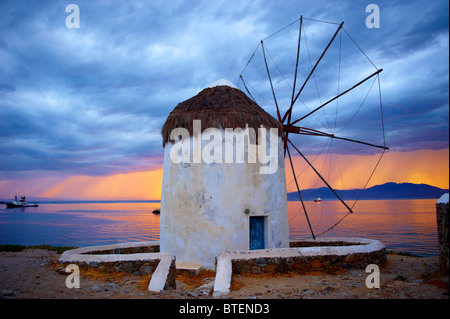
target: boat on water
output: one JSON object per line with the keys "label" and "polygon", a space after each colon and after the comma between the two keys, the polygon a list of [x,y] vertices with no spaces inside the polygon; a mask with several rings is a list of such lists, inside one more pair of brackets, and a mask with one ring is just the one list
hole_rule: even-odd
{"label": "boat on water", "polygon": [[322,202],[321,198],[317,198],[313,200],[315,201],[313,202]]}
{"label": "boat on water", "polygon": [[5,202],[7,208],[27,207],[37,207],[38,205],[38,203],[34,202],[27,202],[25,196],[21,196],[20,200],[19,200],[16,195],[15,198],[12,202]]}
{"label": "boat on water", "polygon": [[160,214],[160,210],[158,209],[156,209],[151,212],[154,214]]}

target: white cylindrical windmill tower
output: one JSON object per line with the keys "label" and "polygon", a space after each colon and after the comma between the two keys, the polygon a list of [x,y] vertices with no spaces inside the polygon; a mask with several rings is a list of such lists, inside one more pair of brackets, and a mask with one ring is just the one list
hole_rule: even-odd
{"label": "white cylindrical windmill tower", "polygon": [[221,80],[206,88],[195,96],[177,105],[168,117],[162,129],[164,152],[164,156],[160,224],[160,250],[176,256],[177,268],[201,267],[213,269],[215,265],[215,258],[222,252],[228,250],[239,250],[280,248],[289,247],[287,200],[282,132],[281,124],[227,80]]}

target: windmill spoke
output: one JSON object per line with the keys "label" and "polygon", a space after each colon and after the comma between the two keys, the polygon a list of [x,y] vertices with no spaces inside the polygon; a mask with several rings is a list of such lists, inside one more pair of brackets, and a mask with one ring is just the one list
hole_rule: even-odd
{"label": "windmill spoke", "polygon": [[339,94],[333,98],[324,103],[315,109],[299,119],[296,120],[289,124],[291,124],[292,125],[304,119],[317,111],[325,106],[338,98],[343,95],[349,92],[355,88],[362,84],[374,76],[378,74],[384,70],[382,69],[380,69],[378,70],[369,76],[359,82],[350,88]]}
{"label": "windmill spoke", "polygon": [[309,219],[304,202],[302,198],[301,192],[299,187],[295,172],[292,160],[289,149],[289,147],[286,147],[286,149],[288,153],[289,158],[292,171],[297,189],[300,199],[302,204],[303,210],[305,214],[309,228],[312,235],[313,239],[315,239],[315,236]]}
{"label": "windmill spoke", "polygon": [[265,64],[269,80],[273,96],[277,111],[277,116],[279,121],[281,121],[281,117],[277,101],[271,78],[269,70],[265,53],[263,41],[261,39],[261,46],[263,54]]}
{"label": "windmill spoke", "polygon": [[329,184],[321,175],[315,168],[301,152],[289,139],[288,141],[294,148],[302,157],[315,172],[319,177],[325,184],[333,193],[342,203],[348,210],[351,213],[353,213],[352,209],[348,206],[345,202],[336,192]]}
{"label": "windmill spoke", "polygon": [[289,133],[287,132],[283,132],[285,133],[284,138],[284,156],[286,156],[287,142]]}
{"label": "windmill spoke", "polygon": [[361,144],[374,147],[379,148],[386,150],[389,150],[389,147],[378,145],[357,140],[347,138],[339,137],[333,135],[331,138],[340,139],[338,140],[343,140],[347,141]]}
{"label": "windmill spoke", "polygon": [[283,124],[288,114],[292,112],[292,108],[305,86],[314,72],[319,63],[334,40],[341,29],[344,23],[343,21],[339,26],[332,38],[324,50],[314,66],[297,94],[291,104],[290,107],[285,114],[281,121]]}
{"label": "windmill spoke", "polygon": [[248,89],[246,84],[242,76],[243,75],[240,75],[240,79],[242,82],[247,92],[253,101],[256,103],[256,101],[253,97],[251,93]]}
{"label": "windmill spoke", "polygon": [[[299,32],[298,42],[297,53],[295,70],[294,77],[293,87],[291,101],[291,106],[294,102],[294,99],[296,84],[298,69],[299,56],[300,52],[301,35],[303,18],[301,15],[300,19],[300,23]],[[290,111],[289,113],[288,118],[288,123],[289,123],[291,115]]]}
{"label": "windmill spoke", "polygon": [[[298,41],[297,54],[296,61],[296,65],[295,69],[293,87],[292,91],[291,104],[293,104],[297,78],[298,68],[300,50],[301,38],[302,25],[303,21],[303,17],[301,15],[300,20],[299,34]],[[289,134],[286,130],[285,134],[284,147],[284,156],[286,156],[287,142]],[[291,118],[291,112],[289,112],[288,117],[288,123],[290,122]]]}
{"label": "windmill spoke", "polygon": [[336,136],[333,134],[331,134],[308,128],[296,126],[283,126],[284,130],[287,133],[285,134],[290,133],[304,135],[311,135],[316,136],[327,137],[342,140],[361,144],[377,148],[380,148],[388,151],[389,147],[374,144],[358,140],[347,138]]}
{"label": "windmill spoke", "polygon": [[295,126],[289,125],[291,126],[284,125],[283,128],[285,132],[286,132],[303,135],[326,136],[324,137],[334,137],[334,135],[332,134],[330,134],[317,130],[304,127]]}

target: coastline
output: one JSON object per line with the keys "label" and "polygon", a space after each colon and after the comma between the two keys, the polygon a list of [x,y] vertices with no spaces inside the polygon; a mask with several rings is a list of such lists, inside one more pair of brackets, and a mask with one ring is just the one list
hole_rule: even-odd
{"label": "coastline", "polygon": [[[380,288],[367,288],[365,283],[368,275],[364,269],[351,269],[337,273],[313,272],[301,275],[295,274],[255,275],[233,275],[231,293],[223,298],[228,299],[448,299],[448,274],[438,273],[438,256],[423,257],[393,254],[388,254],[388,264],[380,269]],[[147,290],[149,276],[123,273],[114,274],[97,272],[81,271],[80,288],[67,288],[65,283],[68,275],[56,262],[60,254],[54,251],[30,248],[15,252],[0,252],[0,299],[212,299],[211,290],[215,272],[205,272],[197,276],[181,275],[177,276],[177,289],[156,293]]]}

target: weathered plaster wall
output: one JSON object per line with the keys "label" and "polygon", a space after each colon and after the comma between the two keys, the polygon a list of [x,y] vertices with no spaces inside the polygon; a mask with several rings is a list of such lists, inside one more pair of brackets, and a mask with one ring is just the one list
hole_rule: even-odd
{"label": "weathered plaster wall", "polygon": [[[170,157],[170,152],[174,144],[168,143],[165,148],[160,223],[160,233],[161,251],[176,255],[177,265],[200,265],[206,268],[215,268],[215,257],[225,250],[244,250],[249,249],[249,216],[262,215],[267,216],[266,230],[266,248],[280,248],[289,246],[286,188],[283,148],[281,138],[277,138],[278,142],[278,160],[276,174],[260,174],[261,163],[257,159],[255,163],[238,163],[184,163],[174,164]],[[192,137],[184,143],[193,143],[196,137]],[[272,133],[267,132],[267,140]],[[202,147],[207,143],[203,140]]]}

